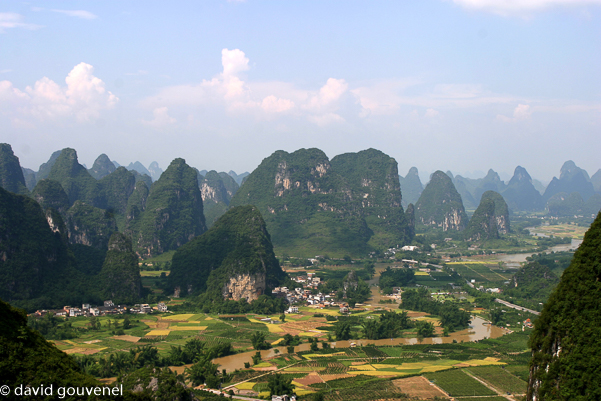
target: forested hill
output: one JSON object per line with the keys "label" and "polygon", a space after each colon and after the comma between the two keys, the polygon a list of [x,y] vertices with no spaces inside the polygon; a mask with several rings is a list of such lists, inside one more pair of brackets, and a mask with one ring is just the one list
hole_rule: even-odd
{"label": "forested hill", "polygon": [[285,276],[273,252],[273,248],[265,222],[255,206],[240,206],[232,208],[217,220],[209,230],[178,249],[173,257],[171,272],[169,276],[169,293],[177,292],[182,295],[206,293],[213,301],[228,299],[237,301],[244,297],[249,302],[256,299],[268,289],[278,286]]}
{"label": "forested hill", "polygon": [[557,287],[545,305],[539,318],[535,323],[535,328],[530,340],[533,354],[528,391],[528,400],[601,400],[601,344],[601,275],[601,212],[586,234],[569,267],[565,270]]}
{"label": "forested hill", "polygon": [[410,241],[410,231],[401,204],[401,194],[396,160],[375,149],[335,156],[331,161],[320,149],[301,149],[292,153],[278,151],[267,158],[248,177],[231,201],[232,206],[252,204],[258,207],[265,219],[275,247],[280,251],[303,256],[313,256],[326,253],[333,256],[364,255],[372,249],[405,244]]}

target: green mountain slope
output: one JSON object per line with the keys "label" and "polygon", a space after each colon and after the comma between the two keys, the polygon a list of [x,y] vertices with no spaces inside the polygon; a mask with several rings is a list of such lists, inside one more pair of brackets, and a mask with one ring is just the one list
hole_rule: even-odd
{"label": "green mountain slope", "polygon": [[86,201],[93,205],[96,205],[98,192],[97,186],[97,182],[89,173],[85,167],[78,163],[77,154],[75,150],[70,148],[64,148],[61,152],[51,169],[47,177],[60,183],[69,198],[70,205],[72,205],[78,200]]}
{"label": "green mountain slope", "polygon": [[506,201],[510,209],[514,211],[534,211],[541,210],[544,206],[540,192],[536,190],[532,182],[532,179],[524,167],[517,166],[511,179],[501,194]]}
{"label": "green mountain slope", "polygon": [[[163,174],[151,187],[147,197],[143,202],[143,187],[138,191],[138,185],[132,195],[136,197],[135,201],[128,202],[128,211],[126,233],[131,236],[134,244],[134,250],[142,257],[149,257],[177,248],[206,231],[206,227],[201,194],[199,190],[196,171],[187,165],[184,159],[179,158],[174,160]],[[145,203],[142,210],[140,210],[140,203]]]}
{"label": "green mountain slope", "polygon": [[330,161],[320,149],[301,149],[291,153],[278,151],[267,158],[247,178],[231,201],[232,206],[252,204],[258,207],[265,219],[275,247],[279,251],[306,257],[327,253],[333,256],[364,255],[375,247],[394,246],[408,242],[407,226],[401,203],[401,198],[396,161],[381,152],[371,149],[365,151],[337,156]]}
{"label": "green mountain slope", "polygon": [[415,204],[419,198],[423,190],[423,186],[419,177],[418,170],[416,167],[411,167],[406,176],[404,177],[399,176],[400,186],[401,184],[402,200],[402,204],[405,209],[410,203]]}
{"label": "green mountain slope", "polygon": [[601,340],[601,273],[601,213],[587,232],[569,267],[565,270],[557,287],[550,297],[535,325],[530,341],[533,354],[530,371],[527,400],[592,400],[601,399]]}
{"label": "green mountain slope", "polygon": [[128,304],[133,304],[140,298],[142,288],[141,279],[137,255],[133,252],[131,240],[121,233],[116,232],[110,238],[106,255],[99,278],[101,283],[102,293],[105,299],[112,299],[115,303]]}
{"label": "green mountain slope", "polygon": [[29,194],[29,190],[27,189],[22,169],[20,165],[18,157],[14,155],[11,145],[4,143],[0,143],[0,186],[6,190],[14,193],[26,195]]}
{"label": "green mountain slope", "polygon": [[91,169],[88,170],[91,176],[98,180],[110,174],[117,169],[111,161],[106,154],[102,154],[95,160]]}
{"label": "green mountain slope", "polygon": [[455,188],[450,177],[440,170],[434,173],[415,206],[415,218],[417,224],[427,225],[441,228],[445,231],[454,230],[461,231],[467,227],[468,218],[464,209],[461,197]]}
{"label": "green mountain slope", "polygon": [[275,288],[285,276],[275,256],[266,224],[257,208],[252,206],[233,207],[226,213],[205,233],[179,248],[174,254],[169,278],[169,290],[184,295],[189,294],[197,294],[207,291],[207,296],[215,300],[244,298],[250,301],[256,299],[268,288]]}

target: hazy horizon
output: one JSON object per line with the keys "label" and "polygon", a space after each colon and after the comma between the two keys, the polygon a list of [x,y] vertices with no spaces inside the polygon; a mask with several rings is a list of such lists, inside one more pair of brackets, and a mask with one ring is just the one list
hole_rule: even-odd
{"label": "hazy horizon", "polygon": [[90,167],[101,152],[123,165],[139,161],[147,167],[154,160],[164,169],[178,156],[199,169],[250,172],[277,149],[321,148],[329,157],[374,147],[397,159],[400,176],[416,165],[422,177],[439,169],[472,178],[482,177],[492,167],[506,182],[518,164],[526,168],[532,177],[547,184],[568,159],[592,175],[601,167],[598,155],[601,143],[601,0],[426,0],[418,2],[366,1],[298,3],[261,1],[149,2],[143,4],[116,2],[21,2],[10,0],[0,5],[0,119],[3,129],[0,142],[10,143],[22,166],[36,170],[56,151],[69,146],[77,150],[80,162]]}

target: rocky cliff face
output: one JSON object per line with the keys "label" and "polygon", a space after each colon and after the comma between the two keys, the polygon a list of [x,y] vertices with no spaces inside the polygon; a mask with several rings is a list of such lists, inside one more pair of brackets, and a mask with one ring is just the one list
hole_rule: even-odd
{"label": "rocky cliff face", "polygon": [[461,197],[455,188],[449,176],[441,171],[436,171],[432,176],[430,181],[424,190],[415,206],[415,214],[416,222],[420,224],[433,226],[442,228],[445,231],[461,231],[466,228],[468,219],[464,209]]}
{"label": "rocky cliff face", "polygon": [[244,298],[249,302],[258,299],[258,297],[264,293],[266,288],[266,276],[263,272],[255,274],[238,274],[230,278],[225,284],[222,293],[224,299],[230,299],[238,302],[240,299]]}
{"label": "rocky cliff face", "polygon": [[558,285],[545,304],[540,316],[535,322],[535,328],[530,339],[532,356],[527,394],[527,400],[588,400],[601,399],[601,383],[598,372],[601,372],[601,348],[598,343],[601,336],[601,268],[599,262],[601,258],[601,213],[587,232],[569,267],[563,273]]}
{"label": "rocky cliff face", "polygon": [[506,189],[501,193],[510,208],[514,211],[533,211],[542,210],[544,206],[541,194],[535,188],[532,182],[532,179],[526,170],[522,166],[517,166],[511,179],[507,185]]}
{"label": "rocky cliff face", "polygon": [[231,176],[225,173],[218,173],[213,170],[208,172],[204,175],[198,174],[199,187],[202,195],[204,213],[208,228],[222,215],[227,211],[232,198],[238,189],[238,185]]}
{"label": "rocky cliff face", "polygon": [[267,289],[276,287],[285,276],[275,257],[267,228],[257,208],[250,206],[241,206],[230,209],[205,233],[179,248],[173,256],[169,284],[171,290],[175,291],[180,288],[180,295],[206,293],[209,298],[215,300],[231,299],[238,300],[242,298],[249,300],[255,299]]}
{"label": "rocky cliff face", "polygon": [[17,194],[28,195],[29,191],[26,186],[25,179],[18,158],[13,153],[12,148],[9,144],[1,143],[0,146],[0,186],[6,190]]}
{"label": "rocky cliff face", "polygon": [[231,201],[231,205],[255,204],[264,215],[276,247],[282,251],[309,256],[324,253],[342,256],[364,254],[374,247],[394,246],[408,242],[408,229],[403,210],[396,160],[374,149],[336,156],[330,161],[320,149],[302,149],[292,153],[278,151],[264,160],[258,168],[250,175]]}
{"label": "rocky cliff face", "polygon": [[80,244],[100,249],[106,249],[112,234],[117,232],[117,225],[115,220],[113,214],[105,210],[94,207],[82,201],[77,201],[66,213],[66,223],[68,230],[68,234],[69,242],[73,244]]}

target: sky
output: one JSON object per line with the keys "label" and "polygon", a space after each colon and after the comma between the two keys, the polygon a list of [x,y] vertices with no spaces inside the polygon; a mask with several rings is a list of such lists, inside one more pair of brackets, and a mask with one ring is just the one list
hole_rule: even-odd
{"label": "sky", "polygon": [[77,150],[80,162],[90,167],[101,152],[124,166],[136,160],[147,166],[155,160],[164,170],[175,157],[183,157],[193,168],[238,172],[251,171],[276,150],[294,151],[300,148],[321,148],[329,157],[374,147],[397,159],[401,176],[415,165],[423,176],[438,169],[476,178],[492,168],[507,180],[519,164],[544,183],[559,174],[560,165],[570,159],[593,175],[601,166],[601,0],[261,1],[257,0],[155,1],[4,1],[0,3],[0,142],[10,143],[22,166],[37,170],[55,150],[70,147]]}

